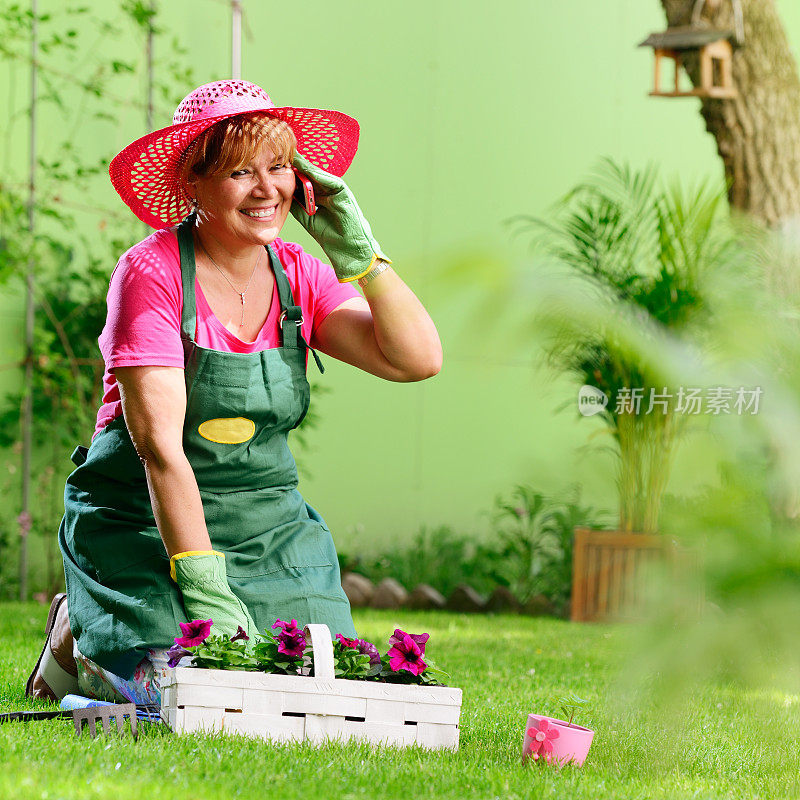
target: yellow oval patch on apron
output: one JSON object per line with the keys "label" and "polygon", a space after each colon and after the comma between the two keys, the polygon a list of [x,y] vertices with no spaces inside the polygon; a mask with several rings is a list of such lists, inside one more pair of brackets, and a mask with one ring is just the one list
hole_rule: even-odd
{"label": "yellow oval patch on apron", "polygon": [[204,438],[210,441],[223,444],[236,444],[248,441],[255,434],[255,423],[251,420],[240,417],[235,418],[218,418],[205,421],[198,427],[198,433]]}

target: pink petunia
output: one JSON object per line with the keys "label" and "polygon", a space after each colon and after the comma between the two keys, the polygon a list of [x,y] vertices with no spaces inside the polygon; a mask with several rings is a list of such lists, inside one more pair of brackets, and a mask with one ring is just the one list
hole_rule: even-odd
{"label": "pink petunia", "polygon": [[184,636],[175,638],[175,643],[180,646],[185,647],[197,646],[203,643],[208,637],[213,623],[211,619],[207,620],[194,620],[188,623],[178,623]]}
{"label": "pink petunia", "polygon": [[298,630],[296,620],[292,618],[291,622],[285,622],[278,619],[272,626],[274,628],[280,628],[283,632],[289,631],[293,631]]}
{"label": "pink petunia", "polygon": [[280,620],[276,620],[272,627],[281,629],[277,637],[278,641],[278,652],[294,658],[301,657],[304,652],[306,644],[305,633],[298,628],[295,619],[290,622],[284,622]]}
{"label": "pink petunia", "polygon": [[[397,672],[404,669],[415,675],[422,674],[428,665],[423,661],[424,651],[424,641],[421,645],[410,635],[398,630],[390,640],[393,644],[388,653],[391,670]],[[398,632],[402,634],[402,639],[397,636]],[[428,634],[422,634],[427,638]]]}
{"label": "pink petunia", "polygon": [[544,755],[546,761],[550,762],[553,749],[552,741],[559,738],[560,734],[556,727],[552,725],[547,719],[540,719],[537,724],[538,727],[532,727],[527,730],[527,734],[531,739],[529,747],[529,751],[534,760],[538,760],[540,755]]}

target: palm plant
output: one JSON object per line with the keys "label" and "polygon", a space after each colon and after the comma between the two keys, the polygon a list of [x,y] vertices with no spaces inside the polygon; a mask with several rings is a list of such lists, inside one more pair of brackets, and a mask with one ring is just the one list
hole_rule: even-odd
{"label": "palm plant", "polygon": [[561,551],[558,536],[553,524],[557,506],[541,493],[523,485],[517,485],[512,492],[510,501],[500,497],[496,498],[493,519],[493,526],[499,538],[505,575],[501,581],[509,585],[515,595],[524,601],[537,591],[544,575],[552,562],[557,561]]}
{"label": "palm plant", "polygon": [[524,485],[517,485],[512,491],[509,499],[499,496],[495,499],[492,523],[499,542],[493,576],[498,583],[508,586],[521,601],[525,602],[535,595],[540,594],[548,598],[557,613],[563,614],[568,608],[572,578],[573,556],[573,532],[576,527],[605,524],[607,513],[581,503],[580,487],[573,487],[565,496],[551,497]]}
{"label": "palm plant", "polygon": [[[727,216],[724,191],[703,183],[687,191],[677,184],[663,186],[652,166],[638,171],[606,159],[591,179],[576,186],[558,205],[553,219],[518,217],[523,227],[534,230],[545,252],[611,307],[641,322],[642,335],[660,327],[687,341],[697,341],[711,312],[708,301],[710,282],[730,260],[736,242]],[[624,531],[657,532],[659,511],[682,424],[681,410],[656,370],[631,351],[617,334],[614,318],[596,329],[577,333],[569,324],[556,331],[547,347],[551,365],[604,392],[609,402],[601,414],[614,440],[618,457],[617,482],[620,503],[619,528]],[[643,390],[638,403],[630,391],[634,388]],[[661,399],[654,414],[653,399]]]}

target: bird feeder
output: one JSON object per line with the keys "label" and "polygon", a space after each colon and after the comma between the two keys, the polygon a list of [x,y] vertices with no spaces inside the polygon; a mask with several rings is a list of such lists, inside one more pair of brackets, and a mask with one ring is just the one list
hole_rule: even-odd
{"label": "bird feeder", "polygon": [[[732,78],[733,45],[742,45],[744,38],[740,0],[731,0],[734,12],[735,30],[716,29],[703,22],[700,16],[706,0],[696,0],[690,25],[670,27],[665,31],[652,34],[638,46],[652,46],[655,55],[654,70],[654,87],[649,96],[662,97],[676,97],[695,96],[718,99],[735,98],[737,94]],[[685,57],[692,54],[698,56],[700,67],[699,84],[689,90],[681,90],[680,85],[680,67],[685,65]],[[671,59],[674,63],[674,86],[666,91],[661,88],[663,59]]]}

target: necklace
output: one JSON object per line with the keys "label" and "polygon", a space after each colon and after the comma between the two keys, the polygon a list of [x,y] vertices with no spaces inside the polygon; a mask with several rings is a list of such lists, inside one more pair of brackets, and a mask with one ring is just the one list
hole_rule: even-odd
{"label": "necklace", "polygon": [[222,275],[230,286],[240,296],[242,307],[242,313],[239,328],[243,327],[244,323],[245,305],[245,295],[251,283],[257,268],[261,260],[260,252],[249,279],[243,291],[239,291],[233,283],[212,257],[205,247],[201,239],[198,234],[197,239],[202,250],[212,263]]}

